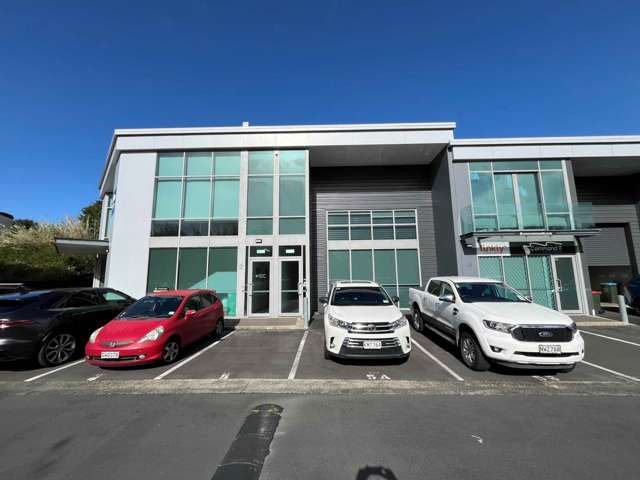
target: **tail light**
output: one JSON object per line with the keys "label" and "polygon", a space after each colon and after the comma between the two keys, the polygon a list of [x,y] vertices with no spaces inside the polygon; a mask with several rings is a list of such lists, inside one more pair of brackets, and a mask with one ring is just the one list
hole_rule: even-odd
{"label": "tail light", "polygon": [[0,329],[4,329],[12,327],[30,325],[35,323],[31,320],[16,320],[4,319],[0,319]]}

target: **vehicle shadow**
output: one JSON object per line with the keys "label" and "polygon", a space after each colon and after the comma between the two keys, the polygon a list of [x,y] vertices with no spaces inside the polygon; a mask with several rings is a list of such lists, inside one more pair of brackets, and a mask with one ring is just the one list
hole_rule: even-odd
{"label": "vehicle shadow", "polygon": [[382,466],[366,466],[359,469],[356,476],[356,480],[367,480],[371,479],[392,480],[398,480],[398,479],[392,470],[386,467]]}
{"label": "vehicle shadow", "polygon": [[[498,364],[492,363],[489,371],[500,375],[516,377],[528,377],[536,375],[545,376],[552,376],[561,375],[565,373],[558,370],[550,369],[514,368]],[[466,369],[467,372],[476,373],[482,372],[474,372],[465,366],[460,356],[458,348],[430,330],[425,328],[424,332],[420,333],[413,330],[411,334],[418,338],[421,336],[427,337],[430,341],[446,351],[460,362],[460,366]]]}

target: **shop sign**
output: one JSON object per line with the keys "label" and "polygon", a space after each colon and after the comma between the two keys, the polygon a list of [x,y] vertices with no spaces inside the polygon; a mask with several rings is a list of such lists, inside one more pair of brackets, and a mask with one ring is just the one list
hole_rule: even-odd
{"label": "shop sign", "polygon": [[494,254],[502,255],[500,254],[509,255],[510,253],[510,243],[505,241],[494,241],[490,242],[486,241],[480,241],[478,247],[479,253],[484,254]]}

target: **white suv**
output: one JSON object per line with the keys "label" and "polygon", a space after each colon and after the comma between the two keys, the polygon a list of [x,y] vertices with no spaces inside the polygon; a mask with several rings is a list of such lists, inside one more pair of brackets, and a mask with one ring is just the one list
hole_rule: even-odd
{"label": "white suv", "polygon": [[437,277],[432,279],[424,290],[409,289],[409,297],[412,308],[412,322],[416,330],[421,331],[426,327],[458,346],[463,362],[472,370],[487,370],[492,362],[518,367],[545,368],[568,371],[584,358],[584,342],[573,320],[563,313],[535,304],[508,285],[489,279],[470,277]]}
{"label": "white suv", "polygon": [[365,281],[337,281],[332,286],[328,296],[320,299],[324,306],[325,358],[337,357],[342,358],[408,358],[411,348],[410,329],[406,318],[396,304],[398,301],[397,297],[390,297],[384,289],[375,282]]}

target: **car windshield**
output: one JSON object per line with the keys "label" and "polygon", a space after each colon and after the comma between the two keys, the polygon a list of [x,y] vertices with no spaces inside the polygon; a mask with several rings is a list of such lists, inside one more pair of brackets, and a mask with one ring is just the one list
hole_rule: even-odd
{"label": "car windshield", "polygon": [[456,287],[461,298],[465,303],[482,302],[528,302],[528,300],[514,289],[502,283],[483,283],[479,282],[475,283],[467,282],[462,283],[456,283]]}
{"label": "car windshield", "polygon": [[116,318],[125,320],[132,319],[144,319],[167,318],[174,315],[184,297],[182,296],[146,296],[135,302],[122,312]]}
{"label": "car windshield", "polygon": [[332,305],[341,306],[362,306],[391,305],[392,303],[386,293],[381,289],[377,287],[337,287],[334,291]]}

